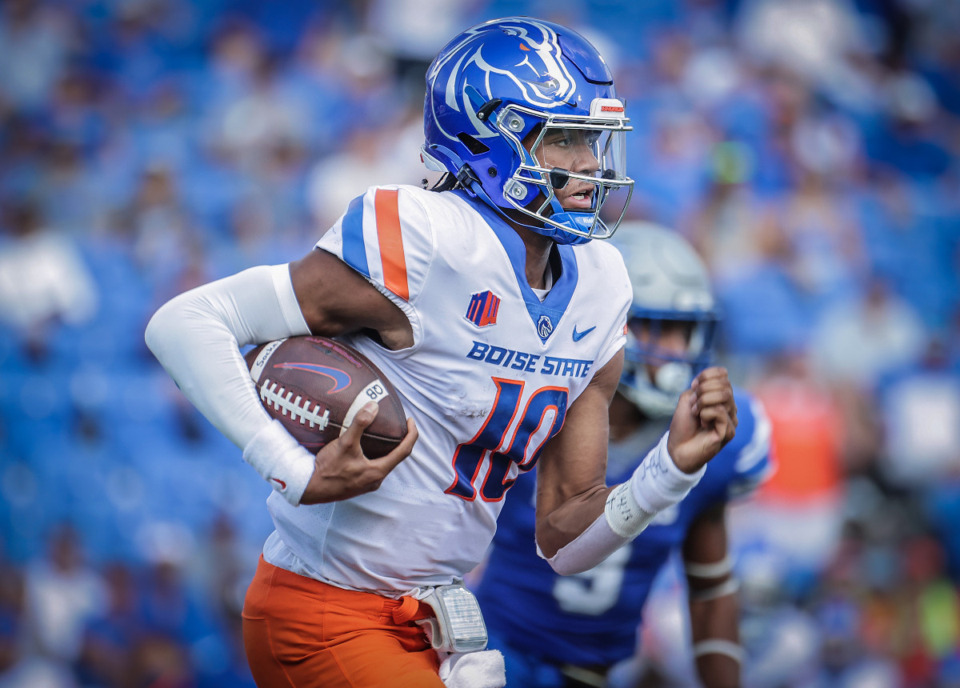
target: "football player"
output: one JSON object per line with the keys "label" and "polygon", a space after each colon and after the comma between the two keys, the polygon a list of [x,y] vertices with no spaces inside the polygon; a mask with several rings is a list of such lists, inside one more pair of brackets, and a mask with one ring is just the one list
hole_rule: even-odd
{"label": "football player", "polygon": [[[505,655],[508,685],[529,688],[580,688],[605,685],[610,667],[635,654],[636,630],[655,577],[678,552],[686,574],[693,651],[701,683],[708,688],[740,686],[741,650],[738,639],[737,587],[725,524],[727,502],[752,491],[768,474],[771,427],[759,402],[743,391],[736,390],[739,424],[735,438],[709,463],[703,478],[679,504],[661,511],[645,531],[594,568],[570,577],[560,577],[534,553],[536,469],[518,479],[500,516],[497,532],[477,592],[490,631],[490,644]],[[613,241],[623,253],[634,290],[624,371],[611,407],[607,478],[612,485],[629,478],[667,427],[679,397],[696,373],[709,365],[717,318],[706,266],[680,234],[646,222],[622,226]]]}
{"label": "football player", "polygon": [[[632,182],[624,173],[623,139],[630,126],[607,66],[592,44],[567,27],[524,17],[494,20],[466,30],[440,51],[426,74],[423,160],[447,175],[432,189],[392,185],[371,188],[352,203],[305,257],[286,265],[258,266],[176,297],[153,316],[145,334],[149,346],[189,399],[243,451],[243,457],[275,488],[266,502],[276,529],[267,539],[243,609],[245,648],[259,686],[409,687],[502,685],[502,660],[497,652],[485,651],[486,633],[476,601],[461,581],[485,556],[505,495],[517,476],[539,464],[536,542],[542,556],[561,574],[589,569],[636,535],[657,512],[677,502],[702,476],[705,464],[733,437],[738,417],[726,370],[716,367],[701,371],[679,402],[669,431],[653,449],[644,469],[613,488],[606,485],[607,407],[620,378],[631,287],[621,256],[602,240],[612,235],[628,203]],[[407,439],[388,455],[370,461],[360,450],[359,437],[376,414],[376,403],[365,406],[342,436],[312,456],[262,408],[239,350],[246,345],[310,333],[341,338],[368,356],[396,387],[410,421]]]}

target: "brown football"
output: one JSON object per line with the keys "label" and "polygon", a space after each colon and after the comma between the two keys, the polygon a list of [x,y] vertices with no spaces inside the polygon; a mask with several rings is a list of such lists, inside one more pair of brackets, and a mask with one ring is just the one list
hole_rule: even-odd
{"label": "brown football", "polygon": [[378,415],[362,435],[361,447],[367,458],[379,458],[395,448],[407,433],[405,414],[395,388],[372,362],[352,347],[332,339],[316,336],[296,336],[259,345],[244,355],[261,402],[269,414],[276,419],[307,449],[313,453],[340,435],[344,426],[350,424],[355,414],[367,401],[376,401],[379,405]]}

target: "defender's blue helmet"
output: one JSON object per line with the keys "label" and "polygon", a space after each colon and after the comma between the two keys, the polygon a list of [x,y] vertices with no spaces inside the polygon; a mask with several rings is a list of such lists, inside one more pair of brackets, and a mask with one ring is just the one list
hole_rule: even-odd
{"label": "defender's blue helmet", "polygon": [[[433,169],[454,174],[463,187],[509,219],[564,244],[611,236],[624,215],[634,184],[625,174],[625,132],[631,129],[622,104],[615,94],[611,72],[597,50],[578,33],[554,23],[522,17],[514,17],[485,22],[462,33],[441,50],[427,71],[424,113],[425,143],[422,150],[425,163]],[[568,171],[536,157],[546,136],[587,144],[596,160],[596,169]],[[578,191],[577,207],[564,209],[554,192],[571,182]]]}
{"label": "defender's blue helmet", "polygon": [[[695,375],[711,364],[714,355],[716,329],[720,319],[712,289],[707,267],[692,247],[678,232],[648,222],[627,222],[611,242],[621,251],[633,288],[633,301],[628,316],[628,340],[625,351],[625,361],[619,390],[650,417],[668,417],[672,415],[681,394],[689,385]],[[658,345],[662,329],[682,325],[686,334],[686,348],[682,351],[665,349]],[[646,341],[641,341],[638,332],[646,329]]]}

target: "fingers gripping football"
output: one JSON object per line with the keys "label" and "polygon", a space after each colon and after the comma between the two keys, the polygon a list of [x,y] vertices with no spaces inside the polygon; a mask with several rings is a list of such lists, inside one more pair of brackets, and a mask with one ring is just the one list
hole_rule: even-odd
{"label": "fingers gripping football", "polygon": [[681,470],[690,473],[697,471],[712,458],[734,437],[737,424],[737,411],[732,387],[725,368],[713,367],[703,371],[695,378],[690,387],[681,397],[671,422],[668,449],[670,455]]}
{"label": "fingers gripping football", "polygon": [[386,476],[411,453],[419,433],[412,419],[407,419],[407,433],[401,442],[389,453],[379,458],[370,459],[365,456],[361,448],[361,440],[365,431],[375,419],[379,409],[378,403],[370,402],[359,411],[340,437],[328,443],[316,453],[314,472],[300,501],[301,504],[315,504],[343,500],[378,489]]}

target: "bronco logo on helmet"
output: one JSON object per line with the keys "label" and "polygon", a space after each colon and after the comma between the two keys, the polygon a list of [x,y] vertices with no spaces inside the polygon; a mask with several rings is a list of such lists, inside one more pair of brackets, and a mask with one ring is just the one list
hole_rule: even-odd
{"label": "bronco logo on helmet", "polygon": [[[475,134],[480,137],[497,136],[496,129],[480,120],[464,89],[457,89],[457,80],[461,70],[474,65],[489,77],[495,75],[511,80],[528,104],[544,108],[553,108],[564,104],[576,89],[575,80],[560,59],[561,51],[557,34],[546,25],[535,21],[513,22],[505,20],[499,24],[504,34],[521,39],[517,52],[508,55],[496,50],[483,50],[484,44],[469,40],[481,32],[490,30],[491,25],[482,25],[466,31],[459,44],[468,46],[461,52],[458,46],[438,56],[428,73],[427,80],[432,86],[443,67],[457,56],[460,69],[451,69],[444,85],[444,104],[459,112],[464,112],[475,126]],[[444,132],[449,139],[456,139],[457,133]]]}

